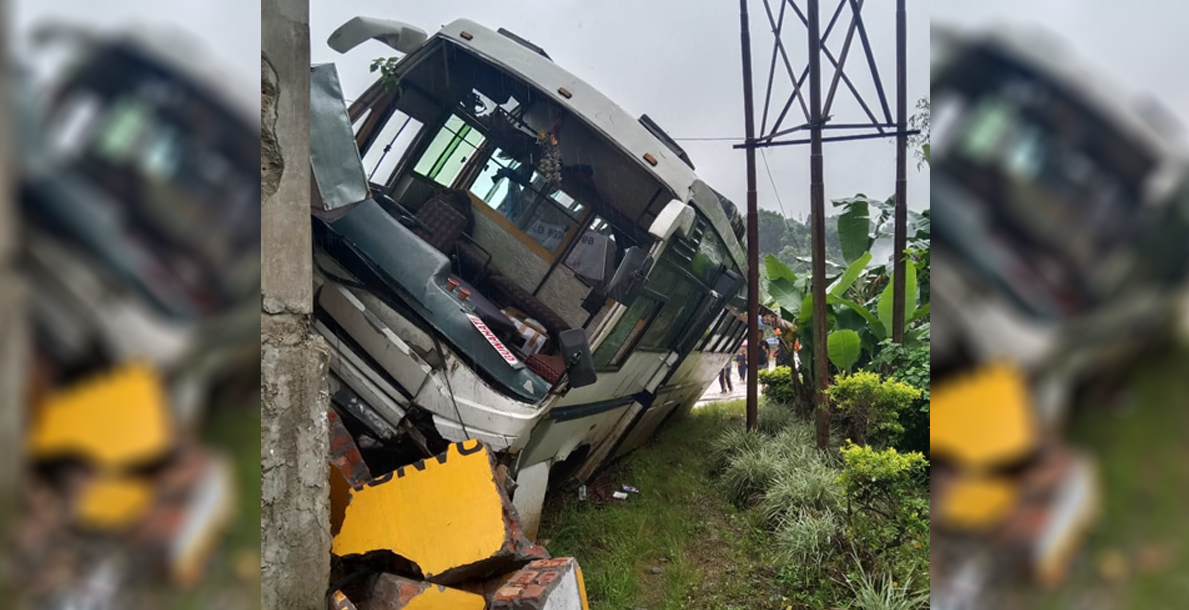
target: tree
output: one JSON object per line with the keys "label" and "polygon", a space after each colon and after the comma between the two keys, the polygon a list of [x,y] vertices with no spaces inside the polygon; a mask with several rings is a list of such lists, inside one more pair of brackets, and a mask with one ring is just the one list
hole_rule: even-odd
{"label": "tree", "polygon": [[917,161],[918,171],[922,165],[930,163],[930,115],[931,111],[929,98],[920,98],[916,104],[916,112],[910,117],[908,126],[910,130],[920,130],[919,134],[908,136],[908,144],[912,149]]}
{"label": "tree", "polygon": [[775,254],[780,252],[791,243],[792,237],[788,224],[784,216],[774,211],[759,209],[757,218],[758,234],[758,250],[761,258],[768,254]]}

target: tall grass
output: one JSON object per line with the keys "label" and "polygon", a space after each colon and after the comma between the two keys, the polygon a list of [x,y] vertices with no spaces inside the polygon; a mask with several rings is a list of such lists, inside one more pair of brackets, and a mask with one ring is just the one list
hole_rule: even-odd
{"label": "tall grass", "polygon": [[[758,433],[750,433],[737,425],[723,430],[708,446],[708,461],[727,497],[738,506],[755,507],[757,522],[768,534],[775,560],[779,563],[780,580],[798,603],[807,607],[849,607],[858,610],[918,610],[928,599],[927,582],[924,592],[912,589],[911,574],[918,568],[889,556],[869,566],[871,573],[847,565],[847,557],[859,552],[864,558],[872,554],[859,547],[863,542],[848,535],[843,486],[839,479],[844,465],[839,452],[822,453],[816,450],[814,423],[798,418],[787,406],[764,400],[758,412]],[[893,574],[905,577],[898,582]]]}
{"label": "tall grass", "polygon": [[838,534],[842,524],[841,518],[832,510],[821,511],[799,510],[782,518],[775,531],[775,540],[777,548],[787,563],[810,565],[825,563],[833,552]]}
{"label": "tall grass", "polygon": [[749,432],[740,424],[726,429],[709,443],[708,456],[712,472],[721,473],[729,466],[733,458],[739,454],[757,450],[764,444],[764,438]]}
{"label": "tall grass", "polygon": [[789,426],[794,421],[794,414],[790,407],[764,399],[758,406],[757,417],[757,425],[760,432],[770,435],[774,435]]}
{"label": "tall grass", "polygon": [[774,445],[769,439],[754,445],[741,448],[730,457],[722,474],[722,481],[728,496],[737,504],[754,504],[770,486],[773,481],[792,465],[782,454],[779,447]]}
{"label": "tall grass", "polygon": [[848,577],[847,584],[853,597],[850,607],[856,610],[921,610],[927,607],[930,597],[929,589],[913,591],[911,576],[906,576],[903,582],[898,582],[888,573],[877,577],[869,574],[859,562],[857,575]]}
{"label": "tall grass", "polygon": [[806,510],[812,510],[832,514],[839,509],[842,495],[841,487],[837,480],[838,472],[818,458],[813,457],[793,467],[781,468],[765,493],[761,506],[765,520],[770,526],[777,526],[795,513]]}

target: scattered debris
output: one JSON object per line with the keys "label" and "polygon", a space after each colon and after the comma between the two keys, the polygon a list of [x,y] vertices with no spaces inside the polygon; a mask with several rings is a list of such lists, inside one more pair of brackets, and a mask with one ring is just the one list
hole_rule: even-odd
{"label": "scattered debris", "polygon": [[371,473],[360,452],[359,448],[335,411],[331,408],[328,412],[329,423],[331,463],[346,480],[350,487],[357,488],[372,479]]}
{"label": "scattered debris", "polygon": [[612,492],[612,497],[619,500],[625,500],[629,497],[628,493],[620,491]]}
{"label": "scattered debris", "polygon": [[[1016,367],[1000,363],[969,374],[965,378],[937,386],[932,395],[931,450],[935,460],[932,476],[933,505],[937,507],[934,524],[934,572],[953,570],[937,553],[974,535],[1003,551],[996,557],[1029,557],[1026,568],[1038,582],[1051,586],[1060,582],[1098,512],[1097,472],[1087,458],[1071,450],[1045,431],[1035,415],[1022,372]],[[960,588],[956,571],[941,580]],[[1102,569],[1105,574],[1118,575],[1117,561]],[[989,564],[978,569],[995,569]]]}
{"label": "scattered debris", "polygon": [[[96,599],[97,586],[112,604],[123,605],[122,588],[133,578],[161,576],[187,588],[195,585],[235,513],[231,465],[181,433],[165,400],[160,379],[154,369],[136,363],[82,382],[43,399],[29,432],[29,450],[35,466],[44,466],[29,480],[30,494],[17,545],[24,562],[19,567],[30,598]],[[130,572],[123,567],[141,565],[162,567],[161,571]],[[122,559],[98,566],[87,558],[99,555]]]}
{"label": "scattered debris", "polygon": [[632,486],[625,484],[621,486],[622,491],[626,492],[635,493],[639,493],[638,489]]}

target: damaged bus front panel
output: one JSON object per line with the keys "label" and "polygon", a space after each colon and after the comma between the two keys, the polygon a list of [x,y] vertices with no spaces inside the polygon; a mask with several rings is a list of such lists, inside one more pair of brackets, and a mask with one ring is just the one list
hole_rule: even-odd
{"label": "damaged bus front panel", "polygon": [[[585,478],[608,459],[645,439],[669,414],[693,404],[738,347],[743,332],[723,310],[743,289],[742,223],[733,205],[698,180],[684,154],[649,120],[637,121],[597,91],[554,64],[543,51],[507,33],[459,19],[409,53],[349,107],[329,105],[313,122],[350,124],[358,156],[344,167],[341,156],[312,152],[319,201],[315,201],[316,321],[332,346],[336,404],[374,438],[404,447],[478,438],[515,460],[513,470],[545,476],[554,464],[565,461],[569,473]],[[333,70],[314,67],[314,96],[338,90]],[[315,130],[314,146],[332,147],[336,129]],[[346,189],[326,176],[344,176],[359,187]],[[387,22],[409,41],[409,27]],[[367,35],[384,41],[383,27]],[[543,481],[520,483],[543,490]]]}

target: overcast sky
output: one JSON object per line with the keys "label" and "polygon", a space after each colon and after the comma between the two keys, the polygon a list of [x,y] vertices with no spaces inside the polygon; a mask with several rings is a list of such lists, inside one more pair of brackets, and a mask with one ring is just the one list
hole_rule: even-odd
{"label": "overcast sky", "polygon": [[932,4],[931,12],[937,22],[968,27],[985,27],[994,25],[1039,26],[1065,40],[1080,60],[1120,87],[1120,95],[1138,100],[1147,96],[1155,98],[1184,125],[1189,126],[1189,71],[1185,66],[1188,48],[1184,30],[1189,21],[1189,3],[1154,0],[1136,0],[1125,2],[1101,0],[946,0]]}
{"label": "overcast sky", "polygon": [[[692,141],[685,138],[741,138],[743,132],[738,4],[732,0],[705,1],[675,0],[605,0],[598,2],[575,0],[310,0],[311,55],[315,62],[336,62],[349,99],[371,82],[367,67],[373,58],[392,54],[387,47],[371,41],[345,56],[332,52],[324,42],[332,30],[353,15],[366,15],[406,21],[431,33],[455,18],[467,17],[493,28],[505,27],[545,48],[559,64],[608,95],[632,115],[649,114],[687,150],[704,179],[742,206],[745,202],[744,153],[731,149],[732,141]],[[168,2],[137,0],[17,0],[12,14],[18,31],[51,15],[106,28],[133,22],[170,23],[202,39],[214,60],[224,62],[237,79],[258,83],[260,3],[231,0]],[[825,151],[826,197],[839,198],[859,192],[882,197],[894,192],[894,139],[826,144]],[[758,187],[760,207],[777,210],[777,190],[789,215],[801,217],[807,214],[809,163],[807,146],[772,148],[765,153],[776,185],[775,192],[759,156]],[[909,104],[928,95],[928,4],[923,0],[908,0]],[[894,114],[894,3],[869,1],[864,17]],[[757,113],[762,111],[772,38],[760,0],[750,0]],[[784,40],[795,69],[803,69],[806,43],[804,31],[790,11]],[[878,107],[862,56],[854,46],[846,71],[869,103]],[[928,172],[909,164],[909,201],[913,208],[923,208],[928,202]],[[860,122],[866,118],[841,86],[832,112],[837,122]],[[829,43],[837,56],[850,18],[845,10]],[[789,90],[787,77],[776,82],[772,105],[782,106]],[[804,122],[796,106],[783,126]],[[823,89],[830,83],[831,67],[823,60]],[[822,2],[823,25],[836,2]]]}
{"label": "overcast sky", "polygon": [[[633,116],[647,113],[684,147],[691,157],[701,177],[741,206],[746,203],[745,154],[731,148],[732,141],[691,141],[684,138],[743,138],[743,114],[738,1],[606,0],[595,2],[579,0],[438,0],[431,2],[388,0],[311,0],[311,61],[337,63],[346,98],[351,99],[371,83],[370,60],[394,53],[379,42],[368,42],[344,56],[332,51],[324,41],[337,26],[357,14],[413,23],[431,35],[451,20],[466,17],[493,29],[504,27],[546,49],[554,61],[607,95]],[[860,192],[883,198],[895,192],[895,139],[825,144],[825,188],[827,200]],[[765,153],[786,212],[796,218],[808,214],[809,160],[808,146],[774,148]],[[895,117],[894,2],[868,2],[862,16],[876,52],[879,70]],[[910,106],[928,93],[928,4],[922,0],[908,0],[909,72],[908,94]],[[761,112],[773,39],[762,2],[750,0],[757,115]],[[845,71],[870,105],[879,108],[856,38]],[[807,42],[804,28],[790,10],[784,39],[795,70],[804,67]],[[928,203],[928,173],[909,160],[909,204],[923,209]],[[836,122],[865,122],[866,117],[841,85],[832,113]],[[757,157],[759,206],[777,211],[779,205],[761,157]],[[828,43],[838,57],[849,20],[849,12],[845,10]],[[777,82],[773,105],[780,107],[790,91],[787,77]],[[788,127],[805,121],[796,105],[783,126]],[[822,2],[823,28],[837,2]],[[827,90],[832,72],[823,58],[823,90]]]}
{"label": "overcast sky", "polygon": [[13,41],[18,47],[31,25],[51,20],[97,28],[101,30],[119,29],[131,24],[160,24],[184,31],[198,41],[212,60],[226,66],[233,78],[244,83],[245,87],[258,87],[260,47],[260,2],[239,0],[16,0],[10,8],[17,35]]}

